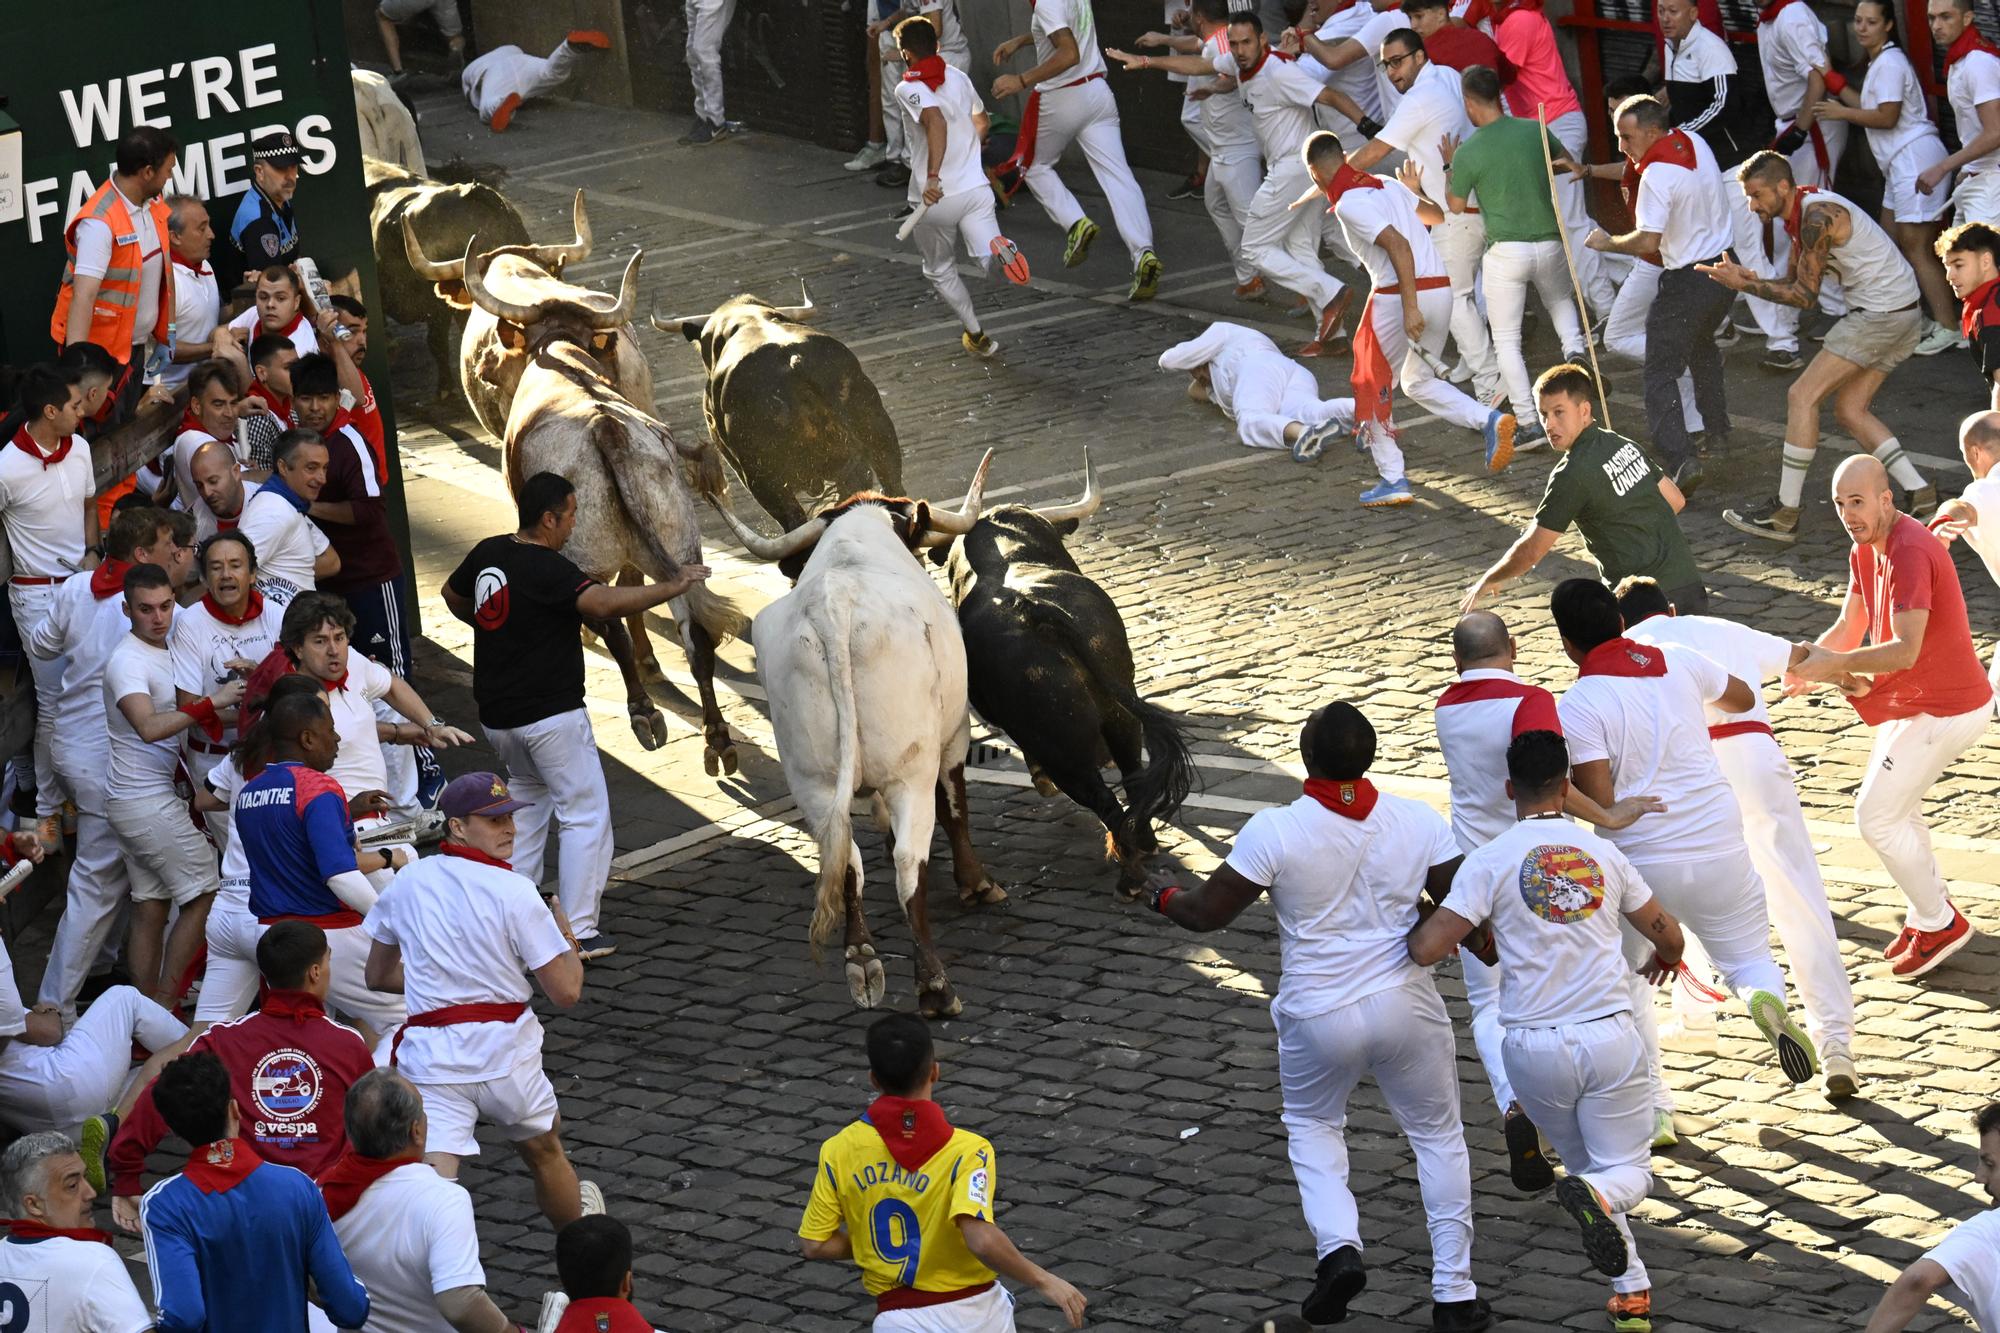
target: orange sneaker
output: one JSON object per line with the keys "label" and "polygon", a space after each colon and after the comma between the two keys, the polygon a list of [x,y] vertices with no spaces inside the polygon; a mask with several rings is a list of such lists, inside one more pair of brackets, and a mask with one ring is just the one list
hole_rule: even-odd
{"label": "orange sneaker", "polygon": [[489,122],[490,129],[494,132],[505,132],[510,124],[512,116],[522,103],[520,94],[508,94]]}
{"label": "orange sneaker", "polygon": [[990,250],[1004,276],[1014,285],[1024,285],[1030,281],[1030,271],[1028,261],[1013,242],[1004,236],[993,238]]}
{"label": "orange sneaker", "polygon": [[1607,1303],[1606,1312],[1616,1333],[1652,1333],[1650,1290],[1614,1294]]}
{"label": "orange sneaker", "polygon": [[611,42],[607,34],[598,30],[570,30],[566,38],[567,43],[574,47],[590,47],[601,50],[610,50]]}
{"label": "orange sneaker", "polygon": [[1303,359],[1330,355],[1348,340],[1340,325],[1351,302],[1352,289],[1344,287],[1336,298],[1326,306],[1319,319],[1315,338],[1299,350],[1297,355]]}
{"label": "orange sneaker", "polygon": [[1266,289],[1262,275],[1254,275],[1249,281],[1236,286],[1233,293],[1236,299],[1246,301],[1255,301],[1264,299]]}

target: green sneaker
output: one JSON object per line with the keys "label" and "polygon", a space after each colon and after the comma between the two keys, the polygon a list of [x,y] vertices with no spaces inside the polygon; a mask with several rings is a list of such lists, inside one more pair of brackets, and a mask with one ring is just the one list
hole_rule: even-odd
{"label": "green sneaker", "polygon": [[83,1123],[80,1136],[80,1153],[84,1161],[86,1182],[101,1196],[107,1192],[108,1175],[106,1163],[108,1148],[118,1129],[119,1118],[115,1113],[106,1112],[87,1118]]}
{"label": "green sneaker", "polygon": [[1752,992],[1748,1002],[1750,1016],[1776,1052],[1781,1069],[1788,1081],[1795,1085],[1810,1081],[1818,1072],[1819,1065],[1809,1038],[1789,1014],[1782,999],[1767,991]]}
{"label": "green sneaker", "polygon": [[1151,300],[1156,294],[1163,267],[1153,250],[1148,249],[1142,252],[1135,267],[1131,286],[1127,298],[1133,301]]}
{"label": "green sneaker", "polygon": [[1656,1112],[1651,1147],[1656,1151],[1670,1150],[1678,1145],[1679,1141],[1671,1113],[1662,1110]]}
{"label": "green sneaker", "polygon": [[1083,262],[1091,245],[1099,231],[1098,226],[1086,217],[1078,220],[1068,231],[1064,256],[1065,267],[1076,267]]}

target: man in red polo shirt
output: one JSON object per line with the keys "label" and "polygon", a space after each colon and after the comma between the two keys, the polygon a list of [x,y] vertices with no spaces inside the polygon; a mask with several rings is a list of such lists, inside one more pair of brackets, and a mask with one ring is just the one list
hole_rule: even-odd
{"label": "man in red polo shirt", "polygon": [[1789,672],[1789,689],[1811,684],[1842,684],[1862,719],[1876,728],[1874,746],[1854,805],[1858,830],[1910,904],[1905,927],[1885,951],[1896,976],[1910,978],[1926,974],[1969,943],[1973,929],[1951,902],[1933,853],[1921,806],[1928,790],[1950,764],[1980,739],[1993,715],[1993,691],[1979,662],[1956,569],[1946,547],[1916,519],[1897,512],[1888,473],[1877,459],[1858,454],[1840,464],[1833,481],[1834,502],[1854,543],[1850,556],[1850,584],[1839,619]]}

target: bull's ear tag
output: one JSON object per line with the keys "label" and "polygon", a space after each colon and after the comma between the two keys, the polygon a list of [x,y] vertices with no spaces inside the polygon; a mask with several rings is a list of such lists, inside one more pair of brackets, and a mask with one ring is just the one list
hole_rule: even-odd
{"label": "bull's ear tag", "polygon": [[610,350],[614,343],[615,335],[608,332],[600,332],[593,335],[591,346],[593,353],[601,355]]}
{"label": "bull's ear tag", "polygon": [[510,350],[518,350],[524,347],[526,342],[524,331],[518,325],[503,320],[498,323],[496,335],[502,346]]}

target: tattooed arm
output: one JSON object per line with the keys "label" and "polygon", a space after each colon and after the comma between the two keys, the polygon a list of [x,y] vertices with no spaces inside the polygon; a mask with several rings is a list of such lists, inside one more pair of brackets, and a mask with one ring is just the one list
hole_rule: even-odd
{"label": "tattooed arm", "polygon": [[1852,238],[1852,221],[1844,207],[1828,202],[1811,202],[1804,208],[1799,241],[1793,252],[1791,270],[1785,278],[1761,278],[1743,266],[1727,259],[1717,265],[1700,265],[1696,268],[1732,290],[1805,310],[1815,306],[1832,249]]}

